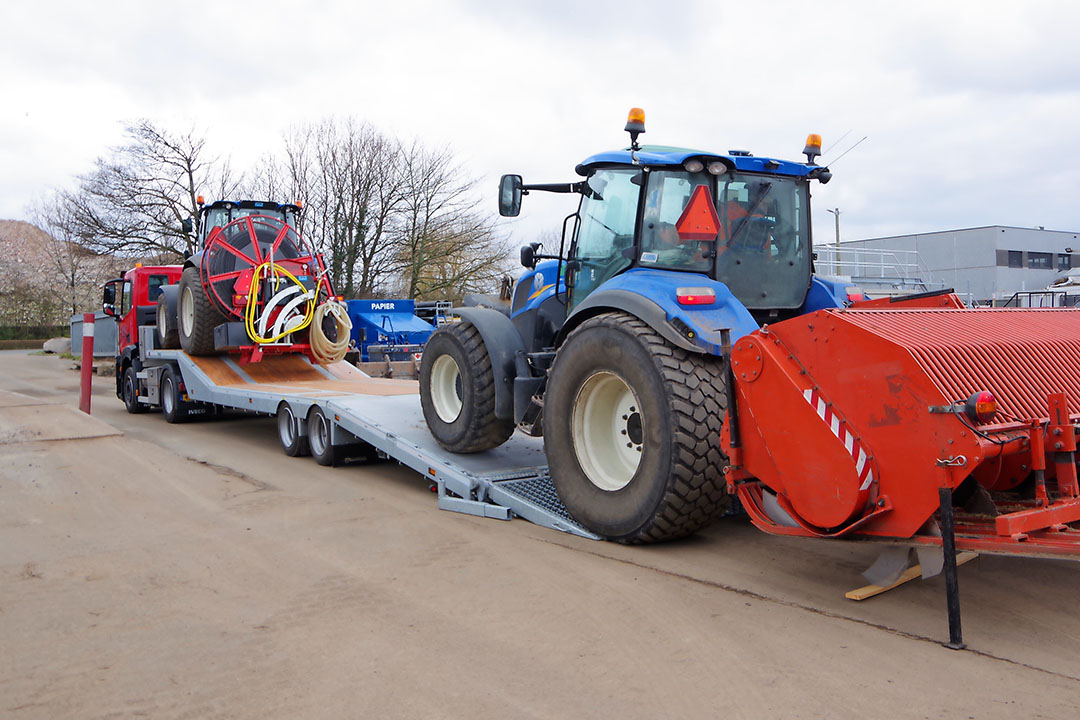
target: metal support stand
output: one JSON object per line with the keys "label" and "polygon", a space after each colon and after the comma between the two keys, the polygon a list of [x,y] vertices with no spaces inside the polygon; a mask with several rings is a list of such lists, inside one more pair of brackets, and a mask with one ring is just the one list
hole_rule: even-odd
{"label": "metal support stand", "polygon": [[950,640],[943,645],[951,649],[960,650],[967,648],[962,639],[961,618],[958,591],[958,582],[951,488],[943,487],[939,489],[940,509],[940,527],[942,538],[942,547],[944,555],[944,571],[946,583],[947,606]]}

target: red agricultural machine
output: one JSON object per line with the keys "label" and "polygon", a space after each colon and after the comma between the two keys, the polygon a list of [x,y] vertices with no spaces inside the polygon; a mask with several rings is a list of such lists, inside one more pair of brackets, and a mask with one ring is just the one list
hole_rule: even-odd
{"label": "red agricultural machine", "polygon": [[339,360],[347,347],[350,324],[345,307],[336,301],[321,254],[314,253],[295,229],[300,208],[296,205],[249,201],[220,201],[205,206],[200,198],[200,252],[186,259],[177,289],[165,288],[158,301],[159,340],[164,348],[181,347],[191,355],[204,355],[225,351],[241,353],[241,362],[259,361],[265,353],[276,354],[302,352],[322,364]]}

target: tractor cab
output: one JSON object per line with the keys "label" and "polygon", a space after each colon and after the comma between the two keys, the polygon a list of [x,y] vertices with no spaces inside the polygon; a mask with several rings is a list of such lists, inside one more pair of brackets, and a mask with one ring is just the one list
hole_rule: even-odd
{"label": "tractor cab", "polygon": [[199,206],[199,229],[198,246],[204,248],[206,240],[215,227],[223,228],[231,222],[244,217],[261,216],[268,217],[297,229],[301,208],[299,204],[281,204],[270,201],[262,201],[242,200],[238,201],[220,200],[205,205],[204,197],[200,196],[196,199]]}
{"label": "tractor cab", "polygon": [[[631,148],[594,155],[576,167],[584,181],[562,185],[522,185],[519,175],[504,176],[500,194],[500,212],[513,216],[520,207],[520,195],[531,190],[580,193],[581,197],[565,262],[566,306],[569,313],[601,285],[622,272],[640,269],[695,273],[724,284],[746,309],[762,320],[788,316],[803,307],[811,281],[812,266],[809,180],[829,181],[830,171],[812,162],[820,152],[820,138],[812,135],[806,146],[807,164],[754,157],[747,152],[733,151],[723,155],[682,148],[637,145],[637,135],[644,132],[644,114],[634,109],[626,128],[632,135]],[[522,260],[564,256],[542,256],[534,246]]]}

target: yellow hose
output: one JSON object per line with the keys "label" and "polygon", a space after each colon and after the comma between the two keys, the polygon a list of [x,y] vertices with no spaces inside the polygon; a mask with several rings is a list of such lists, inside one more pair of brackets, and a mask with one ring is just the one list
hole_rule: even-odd
{"label": "yellow hose", "polygon": [[[352,326],[346,307],[343,303],[331,300],[317,306],[314,311],[309,332],[309,342],[312,354],[320,365],[326,365],[343,360],[350,343],[350,333]],[[323,331],[322,323],[328,313],[332,315],[337,326],[337,342],[331,342]]]}
{"label": "yellow hose", "polygon": [[283,267],[269,261],[263,263],[256,267],[249,292],[245,318],[245,328],[250,339],[259,344],[267,344],[275,342],[294,332],[304,329],[310,325],[314,317],[315,303],[314,299],[309,300],[306,305],[304,320],[300,325],[268,338],[261,336],[255,328],[255,317],[257,313],[257,301],[260,275],[264,267],[269,267],[273,274],[281,273],[285,275],[306,294],[307,290],[301,282],[291,273]]}

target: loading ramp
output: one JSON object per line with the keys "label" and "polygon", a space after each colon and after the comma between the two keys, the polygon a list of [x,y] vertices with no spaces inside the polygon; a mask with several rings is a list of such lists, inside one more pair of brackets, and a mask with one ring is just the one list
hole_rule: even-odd
{"label": "loading ramp", "polygon": [[271,416],[275,416],[282,402],[288,402],[296,416],[304,419],[312,407],[319,406],[331,423],[331,445],[347,445],[362,441],[425,477],[437,488],[439,508],[477,516],[509,520],[517,516],[544,527],[591,539],[600,538],[579,525],[569,515],[556,494],[549,475],[542,440],[517,433],[503,446],[483,453],[453,454],[440,447],[427,429],[421,409],[417,381],[371,377],[344,362],[325,367],[312,364],[300,354],[267,356],[259,363],[241,365],[229,356],[190,356],[181,350],[156,349],[154,327],[141,327],[140,332],[141,357],[144,365],[139,377],[149,377],[169,365],[180,372],[188,396],[195,401]]}

